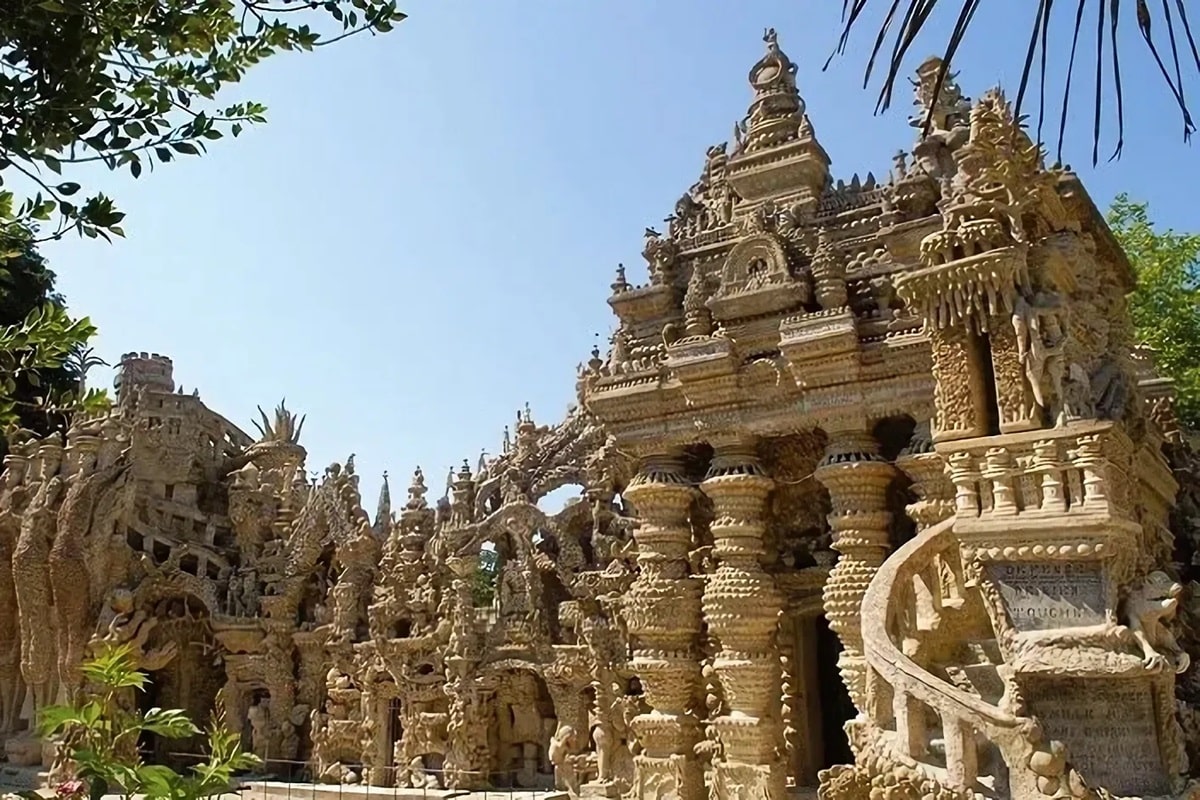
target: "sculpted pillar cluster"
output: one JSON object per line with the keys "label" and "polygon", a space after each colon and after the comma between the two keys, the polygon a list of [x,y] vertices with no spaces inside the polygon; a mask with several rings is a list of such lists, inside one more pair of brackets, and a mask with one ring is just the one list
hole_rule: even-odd
{"label": "sculpted pillar cluster", "polygon": [[830,626],[838,635],[843,647],[838,664],[841,675],[857,708],[866,708],[866,664],[864,660],[861,625],[861,603],[868,586],[888,553],[891,515],[887,508],[886,490],[895,473],[895,468],[881,458],[875,439],[863,428],[832,433],[824,457],[814,476],[828,490],[832,506],[829,522],[833,537],[832,546],[840,555],[824,589],[824,604]]}
{"label": "sculpted pillar cluster", "polygon": [[781,701],[781,664],[776,635],[784,598],[762,565],[765,504],[774,484],[760,466],[752,445],[741,443],[718,445],[707,475],[700,487],[713,503],[712,533],[718,568],[707,579],[703,599],[704,616],[709,632],[719,646],[713,665],[719,680],[725,708],[711,723],[720,748],[714,756],[714,786],[709,788],[719,797],[733,797],[747,793],[752,797],[783,798],[786,786]]}
{"label": "sculpted pillar cluster", "polygon": [[641,471],[622,495],[632,502],[642,523],[635,533],[639,574],[628,594],[626,620],[633,647],[632,669],[640,680],[650,712],[634,717],[631,724],[643,750],[635,759],[635,798],[676,797],[687,800],[704,796],[703,778],[693,749],[700,738],[700,727],[693,708],[700,675],[696,644],[700,625],[701,581],[689,575],[688,553],[692,542],[690,511],[696,493],[684,475],[678,453],[646,458]]}

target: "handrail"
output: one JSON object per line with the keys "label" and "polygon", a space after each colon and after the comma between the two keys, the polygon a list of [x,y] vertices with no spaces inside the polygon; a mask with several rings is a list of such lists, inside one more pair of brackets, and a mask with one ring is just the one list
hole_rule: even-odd
{"label": "handrail", "polygon": [[[888,628],[898,609],[896,588],[920,572],[914,565],[920,564],[922,568],[938,553],[957,546],[952,530],[954,521],[953,516],[919,534],[894,552],[878,570],[868,587],[863,600],[862,629],[864,654],[869,666],[897,690],[909,692],[919,700],[936,709],[981,718],[993,728],[1010,730],[1022,726],[1026,721],[991,704],[929,673],[910,658],[893,642]],[[888,609],[884,614],[867,614],[866,609]]]}

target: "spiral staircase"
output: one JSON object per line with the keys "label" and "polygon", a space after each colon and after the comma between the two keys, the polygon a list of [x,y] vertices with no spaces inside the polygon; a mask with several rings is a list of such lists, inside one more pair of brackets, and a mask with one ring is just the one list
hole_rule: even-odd
{"label": "spiral staircase", "polygon": [[[854,768],[835,768],[823,775],[822,797],[954,798],[1008,798],[1191,797],[1198,791],[1179,777],[1187,768],[1175,714],[1174,669],[1143,660],[1130,627],[1138,627],[1128,607],[1152,561],[1145,531],[1123,510],[1131,496],[1149,496],[1148,485],[1163,479],[1161,464],[1132,447],[1120,432],[1095,421],[1053,430],[949,445],[922,458],[944,462],[953,497],[938,516],[887,558],[874,575],[862,601],[862,641],[867,670],[867,708],[847,727],[858,756]],[[990,567],[1047,561],[1103,571],[1107,603],[1094,623],[1034,630],[1015,622],[1018,609]],[[1080,706],[1102,705],[1113,685],[1130,686],[1147,685],[1147,703],[1153,702],[1146,758],[1128,756],[1128,763],[1097,763],[1094,726],[1086,736],[1061,721],[1061,709],[1069,701],[1055,697],[1057,720],[1043,720],[1025,690],[1034,684],[1072,687],[1095,695]],[[1136,704],[1111,716],[1115,730],[1137,715]]]}

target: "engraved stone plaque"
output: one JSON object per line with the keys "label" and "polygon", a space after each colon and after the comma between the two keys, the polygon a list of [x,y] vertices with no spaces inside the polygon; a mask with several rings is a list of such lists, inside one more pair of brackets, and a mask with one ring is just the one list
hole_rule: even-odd
{"label": "engraved stone plaque", "polygon": [[1039,679],[1030,681],[1026,693],[1030,709],[1041,722],[1048,737],[1066,743],[1070,762],[1088,782],[1122,796],[1141,796],[1166,794],[1170,787],[1160,749],[1152,686],[1146,678],[1123,679],[1104,678],[1100,679]]}
{"label": "engraved stone plaque", "polygon": [[1099,563],[1037,563],[997,562],[988,565],[989,576],[997,584],[1013,624],[1018,631],[1036,631],[1093,625],[1104,622],[1105,614],[1103,574]]}

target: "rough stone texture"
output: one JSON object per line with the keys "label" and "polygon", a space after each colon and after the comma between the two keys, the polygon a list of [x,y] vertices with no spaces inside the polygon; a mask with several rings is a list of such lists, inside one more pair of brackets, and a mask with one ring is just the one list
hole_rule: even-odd
{"label": "rough stone texture", "polygon": [[[897,159],[888,180],[835,181],[796,87],[795,68],[769,30],[765,54],[749,73],[755,97],[732,142],[708,149],[699,181],[678,200],[665,233],[645,230],[646,283],[634,285],[620,267],[609,302],[620,322],[607,355],[596,349],[577,375],[578,402],[558,425],[539,426],[525,408],[497,456],[457,470],[432,505],[420,470],[395,514],[386,481],[374,521],[363,509],[352,458],[308,481],[298,419],[281,405],[253,439],[176,387],[168,358],[136,352],[122,359],[115,410],[41,442],[18,431],[0,479],[0,733],[11,761],[25,764],[47,752],[31,731],[38,707],[83,690],[79,661],[102,642],[130,643],[153,680],[153,701],[204,717],[217,707],[263,758],[303,761],[314,780],[437,790],[554,785],[578,798],[781,798],[793,787],[819,788],[823,798],[1088,797],[1187,793],[1188,756],[1200,754],[1194,603],[1173,619],[1200,549],[1200,462],[1172,419],[1170,385],[1156,378],[1148,354],[1134,352],[1125,301],[1132,271],[1075,176],[1046,166],[997,90],[972,105],[950,79],[935,96],[936,60],[918,70],[916,123],[932,111],[933,130]],[[549,515],[537,503],[566,484],[581,487],[580,499]],[[495,560],[494,586],[480,587],[483,558]]]}

